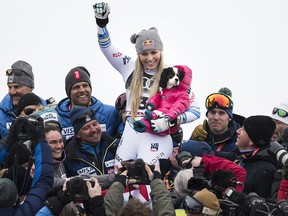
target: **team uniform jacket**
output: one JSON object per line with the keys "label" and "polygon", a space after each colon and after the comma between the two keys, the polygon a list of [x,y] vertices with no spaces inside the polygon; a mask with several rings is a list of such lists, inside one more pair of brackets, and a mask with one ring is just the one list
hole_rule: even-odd
{"label": "team uniform jacket", "polygon": [[109,149],[111,145],[108,145],[102,135],[101,141],[94,146],[86,145],[82,144],[80,140],[75,137],[69,142],[65,148],[66,154],[66,158],[64,162],[67,177],[76,176],[84,173],[92,175],[99,175],[111,173],[114,173],[114,163],[115,155],[111,153]]}
{"label": "team uniform jacket", "polygon": [[[121,120],[117,111],[114,106],[104,104],[99,100],[94,97],[92,97],[92,103],[88,106],[91,110],[95,111],[97,120],[101,126],[102,132],[106,131],[109,135],[113,137],[117,134],[119,125],[120,125],[121,121]],[[69,98],[66,98],[60,101],[55,109],[57,112],[59,116],[62,129],[62,134],[65,140],[66,140],[74,136],[74,130],[72,126],[70,118],[70,114],[71,102]]]}

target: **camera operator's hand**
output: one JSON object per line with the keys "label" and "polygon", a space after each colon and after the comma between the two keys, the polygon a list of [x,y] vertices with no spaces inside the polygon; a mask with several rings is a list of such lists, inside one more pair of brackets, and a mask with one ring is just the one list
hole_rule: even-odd
{"label": "camera operator's hand", "polygon": [[93,5],[94,11],[95,16],[97,25],[102,28],[103,28],[108,24],[109,20],[108,16],[110,13],[110,5],[109,7],[108,3],[103,2],[101,3],[97,3]]}
{"label": "camera operator's hand", "polygon": [[173,141],[177,143],[181,143],[183,139],[183,131],[181,127],[179,127],[174,133],[170,134],[171,137]]}
{"label": "camera operator's hand", "polygon": [[100,196],[102,191],[101,186],[100,186],[98,181],[95,177],[91,177],[92,181],[93,179],[94,185],[93,187],[90,181],[86,181],[86,185],[88,189],[88,191],[90,198],[93,198],[97,196]]}
{"label": "camera operator's hand", "polygon": [[115,181],[119,182],[125,187],[129,184],[136,184],[137,180],[135,179],[128,179],[128,171],[126,170],[120,173],[122,174],[119,175],[115,175]]}
{"label": "camera operator's hand", "polygon": [[197,125],[193,131],[190,139],[202,141],[206,139],[208,134],[206,130],[207,121],[206,118],[203,122],[203,124],[199,124],[198,127]]}
{"label": "camera operator's hand", "polygon": [[155,179],[161,179],[161,174],[159,166],[156,164],[154,164],[154,171],[152,171],[150,167],[148,166],[150,165],[145,164],[145,169],[149,177],[150,182],[151,181]]}
{"label": "camera operator's hand", "polygon": [[6,146],[8,147],[8,151],[14,146],[15,146],[17,142],[16,137],[16,133],[15,129],[16,131],[15,121],[13,121],[10,127],[7,138],[5,142]]}

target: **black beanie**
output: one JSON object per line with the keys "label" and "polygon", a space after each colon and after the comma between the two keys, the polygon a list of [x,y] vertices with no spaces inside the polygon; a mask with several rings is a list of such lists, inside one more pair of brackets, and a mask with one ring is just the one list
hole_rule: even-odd
{"label": "black beanie", "polygon": [[71,69],[67,75],[66,74],[65,83],[65,88],[66,94],[70,99],[70,92],[73,85],[80,82],[86,82],[89,84],[90,88],[92,88],[91,85],[90,74],[86,68],[82,66],[78,66],[76,67]]}
{"label": "black beanie", "polygon": [[33,105],[43,105],[42,101],[41,100],[36,94],[32,93],[27,93],[23,95],[22,95],[19,100],[17,110],[16,115],[19,116],[21,112],[26,106]]}
{"label": "black beanie", "polygon": [[243,123],[244,128],[250,138],[256,147],[260,148],[269,146],[271,139],[276,127],[276,125],[272,118],[268,116],[257,115],[255,116],[251,116],[245,119]]}

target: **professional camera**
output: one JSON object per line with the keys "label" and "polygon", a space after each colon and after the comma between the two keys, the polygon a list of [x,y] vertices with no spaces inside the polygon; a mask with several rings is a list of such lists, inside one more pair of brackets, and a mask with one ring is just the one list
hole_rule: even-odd
{"label": "professional camera", "polygon": [[[149,177],[148,174],[145,169],[145,163],[142,158],[141,160],[139,157],[139,159],[130,161],[126,161],[122,163],[122,165],[128,172],[128,178],[131,179],[136,179],[136,184],[142,184],[149,185],[150,183]],[[154,171],[154,167],[153,165],[149,165],[150,168],[152,172]]]}
{"label": "professional camera", "polygon": [[33,116],[21,116],[14,119],[12,124],[14,124],[15,128],[16,141],[20,141],[35,140],[37,136],[37,135],[35,132],[38,127],[38,123],[37,116],[31,115]]}
{"label": "professional camera", "polygon": [[222,211],[222,215],[225,216],[235,216],[239,215],[240,209],[239,204],[236,203],[229,200],[224,199],[224,200],[219,199],[220,207]]}
{"label": "professional camera", "polygon": [[268,152],[269,152],[275,155],[278,162],[279,162],[284,166],[288,166],[288,153],[282,145],[275,141],[274,141],[270,143],[270,148],[269,146]]}
{"label": "professional camera", "polygon": [[73,177],[66,183],[67,192],[69,196],[72,201],[83,200],[88,200],[89,198],[88,187],[87,189],[86,181],[90,181],[92,188],[95,184],[95,182],[91,179],[85,175]]}
{"label": "professional camera", "polygon": [[287,200],[281,200],[279,201],[274,205],[277,206],[278,209],[281,210],[282,213],[286,216],[288,215],[288,204]]}
{"label": "professional camera", "polygon": [[[185,168],[185,169],[189,169],[192,168],[192,164],[190,163],[194,158],[196,156],[192,156],[190,152],[184,151],[182,151],[176,155],[176,159],[178,163],[179,166]],[[183,166],[182,162],[186,160],[189,160],[189,163],[184,164]]]}

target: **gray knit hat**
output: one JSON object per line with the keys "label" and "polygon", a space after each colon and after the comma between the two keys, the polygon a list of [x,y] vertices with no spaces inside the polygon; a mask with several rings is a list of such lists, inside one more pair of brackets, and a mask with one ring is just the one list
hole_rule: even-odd
{"label": "gray knit hat", "polygon": [[79,66],[72,68],[66,76],[65,81],[65,88],[66,94],[70,99],[70,92],[73,85],[80,82],[86,82],[89,84],[90,88],[92,88],[91,85],[90,74],[86,68],[82,66]]}
{"label": "gray knit hat", "polygon": [[[34,88],[34,75],[32,71],[32,66],[28,63],[24,61],[20,60],[18,61],[16,61],[11,67],[11,69],[8,69],[6,72],[7,77],[8,75],[7,83],[16,83],[24,85],[29,87]],[[20,70],[20,74],[19,72]]]}
{"label": "gray knit hat", "polygon": [[160,37],[158,33],[158,30],[154,27],[152,27],[148,30],[144,29],[137,34],[133,34],[130,39],[130,40],[135,46],[137,54],[139,54],[144,51],[147,50],[159,50],[163,51],[163,45]]}
{"label": "gray knit hat", "polygon": [[4,208],[8,208],[12,206],[16,201],[17,197],[17,193],[18,193],[16,186],[13,181],[7,178],[2,178],[4,177],[0,178],[0,207]]}

